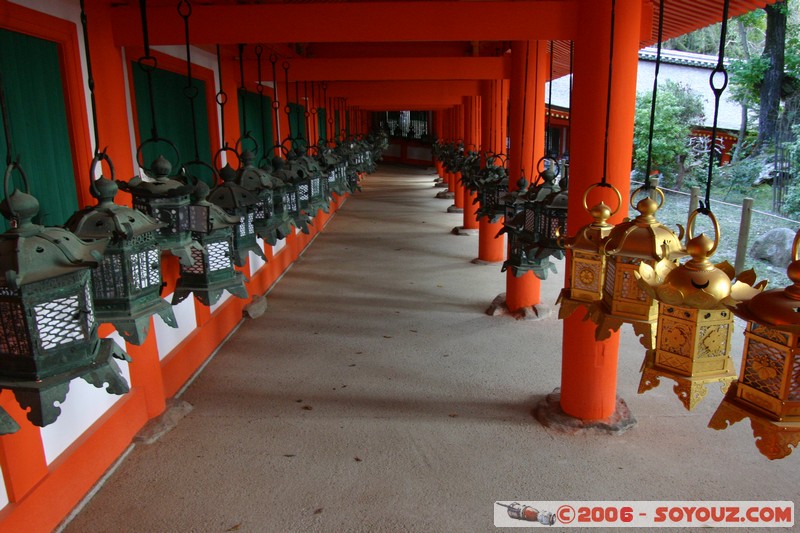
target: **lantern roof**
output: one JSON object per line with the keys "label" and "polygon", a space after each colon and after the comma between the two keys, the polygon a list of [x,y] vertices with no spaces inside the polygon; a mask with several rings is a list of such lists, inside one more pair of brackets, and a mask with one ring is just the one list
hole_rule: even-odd
{"label": "lantern roof", "polygon": [[220,171],[220,176],[223,182],[219,184],[208,194],[208,201],[225,209],[235,209],[246,208],[254,205],[258,202],[258,198],[251,191],[237,183],[237,172],[227,163]]}
{"label": "lantern roof", "polygon": [[630,257],[647,260],[659,260],[663,258],[673,260],[684,256],[680,240],[683,232],[676,236],[672,230],[658,221],[655,216],[660,206],[657,202],[648,196],[638,202],[636,208],[640,214],[632,220],[627,221],[617,224],[605,240],[604,249],[606,254]]}
{"label": "lantern roof", "polygon": [[143,179],[139,176],[136,176],[127,182],[121,181],[119,183],[120,188],[137,196],[148,198],[170,198],[192,194],[193,186],[169,177],[172,169],[171,163],[164,156],[159,156],[151,165],[151,169],[147,170],[146,173],[150,180]]}
{"label": "lantern roof", "polygon": [[157,221],[141,211],[114,203],[114,198],[119,188],[115,181],[102,176],[95,181],[91,191],[92,195],[98,199],[98,205],[87,207],[73,214],[64,226],[83,239],[96,239],[109,238],[113,241],[129,240],[146,233],[156,230],[166,225]]}
{"label": "lantern roof", "polygon": [[82,240],[69,230],[57,227],[47,227],[32,223],[32,219],[39,213],[39,203],[34,197],[19,190],[16,190],[0,204],[0,210],[6,218],[13,221],[13,227],[0,236],[0,272],[4,284],[15,290],[22,286],[94,266],[102,259],[102,254],[108,243],[108,239],[100,239],[88,242]]}

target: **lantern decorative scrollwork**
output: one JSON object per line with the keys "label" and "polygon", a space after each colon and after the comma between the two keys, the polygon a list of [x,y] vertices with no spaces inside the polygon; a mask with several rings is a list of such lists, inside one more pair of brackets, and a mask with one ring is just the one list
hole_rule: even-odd
{"label": "lantern decorative scrollwork", "polygon": [[[99,202],[76,213],[64,225],[83,240],[108,240],[103,259],[92,272],[92,295],[96,319],[100,322],[111,323],[126,341],[141,346],[147,335],[152,314],[158,314],[168,326],[178,327],[171,305],[159,296],[162,290],[161,255],[155,240],[155,234],[162,225],[141,211],[113,203],[118,190],[115,179],[113,163],[105,153],[99,153],[93,160],[90,172],[90,192]],[[102,176],[95,181],[95,167],[103,160],[107,160],[111,173],[111,180]]]}
{"label": "lantern decorative scrollwork", "polygon": [[[188,266],[192,264],[193,249],[197,249],[197,245],[192,239],[191,223],[189,212],[190,197],[192,186],[182,182],[177,176],[171,176],[173,164],[163,156],[158,156],[148,169],[141,165],[148,180],[136,176],[127,182],[118,179],[119,188],[132,194],[134,207],[163,224],[156,232],[156,242],[161,250],[168,251],[177,257],[182,264]],[[146,143],[155,141],[149,140],[141,145],[137,154],[137,159]]]}
{"label": "lantern decorative scrollwork", "polygon": [[730,343],[733,326],[733,314],[727,307],[749,299],[759,293],[765,282],[753,287],[755,273],[751,270],[736,276],[733,268],[726,262],[715,265],[709,259],[715,251],[720,239],[719,223],[711,211],[704,212],[711,218],[714,229],[714,241],[702,234],[696,237],[693,234],[696,217],[701,210],[695,210],[688,220],[686,252],[692,257],[680,266],[667,259],[662,259],[654,267],[642,262],[635,274],[641,288],[652,298],[658,300],[656,346],[648,351],[643,365],[639,394],[658,386],[660,377],[666,377],[676,382],[675,390],[687,411],[692,409],[707,395],[707,384],[720,383],[724,392],[736,376],[730,353]]}
{"label": "lantern decorative scrollwork", "polygon": [[[543,253],[545,249],[540,244],[543,240],[543,235],[550,232],[551,222],[545,215],[545,208],[549,206],[559,191],[555,181],[558,175],[552,168],[558,168],[553,160],[552,164],[541,170],[537,184],[531,186],[521,198],[523,199],[520,211],[506,209],[504,229],[509,235],[509,256],[503,267],[503,271],[510,267],[516,278],[532,271],[539,279],[545,279],[550,271],[555,271],[555,266],[549,261],[550,251]],[[560,227],[558,223],[552,229],[556,239]],[[563,209],[563,226],[566,219],[566,209]],[[558,250],[562,258],[564,253]]]}
{"label": "lantern decorative scrollwork", "polygon": [[[272,163],[273,169],[272,176],[284,183],[284,187],[279,190],[280,201],[276,206],[276,212],[279,216],[286,217],[290,223],[305,233],[309,233],[308,225],[312,221],[305,211],[308,205],[310,186],[303,170],[295,167],[288,166],[287,161],[280,157],[274,157]],[[288,234],[289,228],[285,226],[279,229],[278,235],[281,239]]]}
{"label": "lantern decorative scrollwork", "polygon": [[232,228],[240,221],[240,217],[226,213],[222,208],[207,201],[210,188],[203,182],[197,182],[193,191],[191,208],[194,214],[194,236],[201,246],[192,250],[192,266],[181,264],[180,275],[173,296],[172,305],[178,304],[193,293],[202,304],[209,306],[218,302],[224,290],[240,298],[247,298],[248,294],[243,274],[234,268],[234,258]]}
{"label": "lantern decorative scrollwork", "polygon": [[[119,395],[130,390],[114,359],[131,360],[113,339],[98,339],[98,327],[92,302],[92,282],[90,269],[103,260],[102,252],[108,241],[104,239],[86,243],[66,229],[40,226],[32,221],[39,211],[39,202],[28,193],[27,178],[19,163],[11,163],[6,170],[4,181],[5,199],[0,206],[3,216],[10,221],[11,228],[0,236],[0,360],[0,389],[12,390],[22,409],[30,408],[27,417],[34,425],[45,426],[58,419],[72,379],[79,377],[98,388],[105,386],[107,392]],[[13,170],[19,171],[26,191],[10,190]]]}
{"label": "lantern decorative scrollwork", "polygon": [[219,172],[221,182],[208,194],[208,200],[221,208],[228,214],[238,218],[238,222],[232,227],[233,237],[233,256],[234,264],[238,266],[244,266],[251,252],[266,261],[266,257],[257,240],[255,220],[258,213],[257,206],[259,200],[256,195],[252,193],[237,183],[237,172],[227,163]]}
{"label": "lantern decorative scrollwork", "polygon": [[791,453],[793,447],[800,445],[800,253],[800,231],[793,242],[792,262],[787,269],[787,275],[792,284],[786,288],[766,291],[729,308],[739,317],[747,321],[743,354],[739,377],[730,387],[709,423],[709,427],[720,430],[749,417],[758,450],[769,459],[783,458]]}
{"label": "lantern decorative scrollwork", "polygon": [[[585,191],[583,198],[583,207],[595,220],[578,231],[574,237],[564,239],[564,247],[570,251],[568,271],[569,275],[567,287],[563,289],[558,299],[560,305],[559,318],[563,319],[569,316],[581,305],[586,306],[602,301],[606,269],[606,257],[603,251],[604,241],[615,226],[607,222],[623,205],[621,193],[613,185],[596,183]],[[602,201],[589,209],[587,201],[590,192],[598,187],[608,187],[616,194],[617,204],[613,210]]]}
{"label": "lantern decorative scrollwork", "polygon": [[[597,324],[596,337],[600,340],[608,337],[611,330],[617,330],[623,322],[632,324],[636,333],[642,336],[643,345],[649,350],[653,347],[658,308],[657,303],[639,286],[634,274],[642,262],[653,266],[663,258],[674,261],[685,255],[680,242],[683,237],[683,227],[679,226],[679,236],[661,223],[654,216],[665,200],[663,191],[657,187],[654,192],[661,198],[659,203],[647,195],[634,206],[640,214],[633,219],[616,225],[605,239],[602,250],[606,256],[606,269],[602,305],[594,305],[589,310],[589,316]],[[637,193],[646,189],[640,188],[632,193],[630,201],[632,206]]]}

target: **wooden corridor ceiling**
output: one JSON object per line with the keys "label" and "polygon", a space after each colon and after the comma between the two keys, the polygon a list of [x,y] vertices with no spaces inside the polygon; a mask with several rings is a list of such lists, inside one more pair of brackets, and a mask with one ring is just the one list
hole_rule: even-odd
{"label": "wooden corridor ceiling", "polygon": [[[413,0],[192,0],[191,43],[211,51],[217,43],[229,57],[238,56],[238,43],[264,45],[266,56],[274,52],[283,60],[292,60],[291,78],[303,81],[358,82],[385,89],[394,84],[395,90],[382,92],[386,95],[383,101],[373,98],[365,109],[392,109],[411,108],[420,103],[419,90],[398,90],[393,81],[437,81],[442,93],[450,83],[510,76],[509,48],[512,40],[554,40],[554,78],[569,73],[569,37],[574,34],[575,15],[583,3],[603,0],[451,0],[439,1]],[[666,0],[664,26],[665,38],[675,37],[721,20],[722,0]],[[183,45],[182,22],[176,11],[177,0],[147,0],[150,45]],[[118,45],[142,45],[139,0],[108,0],[115,10],[114,32]],[[659,0],[643,0],[645,18],[649,18],[650,36],[641,40],[642,47],[656,43],[657,37]],[[763,7],[776,0],[730,0],[730,17]],[[431,95],[431,108],[453,105],[444,99],[439,106]]]}

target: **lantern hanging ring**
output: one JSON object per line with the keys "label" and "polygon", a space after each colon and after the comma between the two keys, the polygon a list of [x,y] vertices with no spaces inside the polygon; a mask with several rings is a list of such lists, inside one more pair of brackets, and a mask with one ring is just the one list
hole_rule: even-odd
{"label": "lantern hanging ring", "polygon": [[[220,162],[219,158],[223,152],[232,152],[241,166],[241,158],[240,154],[237,150],[226,145],[225,147],[221,148],[215,153],[214,158],[214,166],[217,168],[221,168]],[[237,147],[239,142],[237,141]]]}
{"label": "lantern hanging ring", "polygon": [[100,151],[96,152],[91,163],[89,176],[90,178],[90,190],[93,196],[99,197],[99,192],[96,186],[96,180],[95,178],[97,165],[102,163],[102,161],[106,161],[109,167],[112,181],[116,179],[115,169],[112,160],[107,154],[107,147]]}
{"label": "lantern hanging ring", "polygon": [[[717,219],[713,213],[710,210],[706,211],[700,209],[696,209],[690,215],[687,223],[686,234],[687,243],[694,238],[694,227],[696,218],[698,214],[704,214],[710,218],[714,229],[714,243],[712,248],[707,252],[709,257],[714,254],[717,249],[721,236],[719,224]],[[796,237],[795,239],[795,244],[798,242]],[[794,247],[793,249],[793,255],[794,253]]]}
{"label": "lantern hanging ring", "polygon": [[260,146],[257,140],[249,130],[237,140],[234,149],[230,150],[237,154],[237,158],[241,159],[240,155],[244,150],[243,144],[244,145],[243,141],[248,140],[252,141],[254,145],[254,153],[258,153]]}
{"label": "lantern hanging ring", "polygon": [[145,171],[151,171],[151,169],[145,165],[141,159],[143,148],[149,144],[155,144],[161,142],[166,143],[174,152],[177,158],[176,163],[173,168],[180,167],[180,153],[177,147],[173,142],[166,138],[155,136],[141,142],[137,149],[136,156],[137,164]]}
{"label": "lantern hanging ring", "polygon": [[622,196],[620,191],[615,187],[611,184],[607,183],[602,183],[598,182],[588,187],[584,193],[582,202],[584,209],[588,212],[592,211],[591,210],[588,205],[587,201],[589,193],[595,188],[600,187],[608,188],[612,189],[616,196],[618,201],[616,209],[612,210],[610,216],[614,216],[619,210],[623,204]]}
{"label": "lantern hanging ring", "polygon": [[9,211],[13,218],[18,218],[18,214],[13,207],[13,203],[10,198],[11,196],[11,191],[9,187],[12,180],[10,179],[14,169],[17,169],[23,181],[25,188],[25,193],[30,194],[30,189],[27,176],[19,161],[19,160],[8,163],[4,178],[4,191]]}
{"label": "lantern hanging ring", "polygon": [[658,194],[660,199],[657,209],[660,209],[663,204],[665,200],[665,195],[662,189],[658,187],[653,188],[651,187],[649,188],[642,185],[632,192],[630,198],[630,206],[636,210],[636,204],[634,204],[634,199],[637,193],[642,192],[654,191]]}
{"label": "lantern hanging ring", "polygon": [[188,162],[182,165],[181,169],[182,173],[192,185],[197,185],[198,178],[192,174],[191,174],[186,171],[187,167],[192,166],[201,166],[206,168],[210,170],[212,174],[213,185],[216,185],[219,181],[219,176],[217,170],[213,166],[206,162],[201,160],[197,159]]}
{"label": "lantern hanging ring", "polygon": [[540,174],[547,170],[546,161],[550,161],[550,165],[549,168],[554,172],[556,177],[560,176],[560,169],[558,163],[555,158],[548,156],[542,156],[538,161],[536,165],[537,171]]}

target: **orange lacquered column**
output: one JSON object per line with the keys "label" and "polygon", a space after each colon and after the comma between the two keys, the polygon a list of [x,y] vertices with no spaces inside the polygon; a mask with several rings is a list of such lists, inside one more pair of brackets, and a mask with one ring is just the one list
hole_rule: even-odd
{"label": "orange lacquered column", "polygon": [[[603,139],[606,113],[609,53],[610,4],[603,2],[584,2],[582,6],[580,26],[585,29],[577,34],[574,51],[574,81],[572,103],[572,139],[570,167],[570,189],[567,226],[574,231],[592,221],[582,206],[583,191],[603,176],[603,143],[596,141]],[[595,325],[590,321],[584,321],[584,313],[579,310],[563,322],[561,407],[568,415],[585,420],[605,419],[613,414],[616,404],[616,394],[619,333],[614,331],[609,340],[595,341]],[[617,0],[616,10],[612,94],[610,114],[608,166],[607,181],[619,189],[625,199],[629,197],[629,180],[635,104],[638,51],[641,23],[641,2],[637,0]],[[623,208],[611,222],[620,222],[625,213]],[[609,205],[615,205],[617,200],[609,196],[603,200]],[[591,203],[597,203],[602,198],[599,194]]]}
{"label": "orange lacquered column", "polygon": [[[510,125],[511,146],[509,152],[509,190],[516,190],[519,177],[524,174],[530,182],[536,171],[535,164],[544,152],[544,84],[546,79],[548,63],[546,53],[548,43],[541,41],[513,41],[512,46],[512,72],[510,98],[512,111]],[[506,304],[509,310],[513,312],[522,308],[537,305],[540,300],[540,280],[530,271],[519,277],[514,276],[512,269],[507,269]]]}

